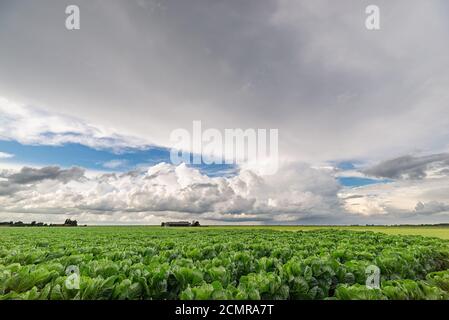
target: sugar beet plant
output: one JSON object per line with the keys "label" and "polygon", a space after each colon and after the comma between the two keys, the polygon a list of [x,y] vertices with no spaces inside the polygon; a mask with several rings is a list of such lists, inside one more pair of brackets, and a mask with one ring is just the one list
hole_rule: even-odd
{"label": "sugar beet plant", "polygon": [[[248,229],[170,229],[139,227],[97,227],[87,228],[0,228],[0,299],[244,299],[449,299],[449,242],[444,240],[417,236],[395,236],[378,233],[329,230],[296,232]],[[367,288],[366,283],[366,268],[375,264],[380,270],[380,288]],[[76,277],[76,285],[70,285],[69,277]],[[68,273],[68,269],[77,271],[75,275]]]}

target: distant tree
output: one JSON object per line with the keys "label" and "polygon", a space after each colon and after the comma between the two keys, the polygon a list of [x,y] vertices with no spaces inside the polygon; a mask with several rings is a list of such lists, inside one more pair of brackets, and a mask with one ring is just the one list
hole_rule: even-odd
{"label": "distant tree", "polygon": [[77,226],[77,222],[76,220],[66,219],[64,225],[69,226]]}

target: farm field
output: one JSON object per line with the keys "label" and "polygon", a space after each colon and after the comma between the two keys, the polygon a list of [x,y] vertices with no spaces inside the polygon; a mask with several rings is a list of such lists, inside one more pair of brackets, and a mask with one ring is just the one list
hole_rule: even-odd
{"label": "farm field", "polygon": [[[50,299],[55,300],[78,299],[291,299],[449,299],[449,241],[444,227],[242,227],[172,228],[127,227],[29,228],[0,227],[0,299]],[[380,288],[367,288],[366,283],[371,265],[380,269]]]}
{"label": "farm field", "polygon": [[449,226],[240,226],[231,228],[258,229],[268,229],[286,231],[296,231],[301,230],[303,231],[332,229],[358,231],[366,231],[379,232],[394,235],[417,235],[431,237],[436,237],[444,239],[449,239]]}

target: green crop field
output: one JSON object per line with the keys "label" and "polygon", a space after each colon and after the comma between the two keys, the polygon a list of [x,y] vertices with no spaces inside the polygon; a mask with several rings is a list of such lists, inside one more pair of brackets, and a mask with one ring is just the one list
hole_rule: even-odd
{"label": "green crop field", "polygon": [[[449,229],[442,227],[274,227],[212,227],[190,228],[132,227],[20,228],[8,227],[0,228],[0,299],[250,299],[449,299]],[[372,277],[372,265],[380,271],[379,285],[374,288],[366,286],[367,278]]]}
{"label": "green crop field", "polygon": [[304,231],[313,230],[317,230],[336,229],[340,230],[363,231],[367,231],[380,232],[395,235],[418,235],[430,237],[436,237],[449,240],[449,226],[330,226],[262,226],[240,226],[232,228],[261,229],[268,229],[286,231],[296,231],[300,230]]}

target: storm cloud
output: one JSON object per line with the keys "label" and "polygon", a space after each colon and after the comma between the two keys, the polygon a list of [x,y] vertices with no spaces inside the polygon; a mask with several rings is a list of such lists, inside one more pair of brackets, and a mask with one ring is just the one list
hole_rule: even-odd
{"label": "storm cloud", "polygon": [[53,180],[58,180],[64,183],[66,183],[72,180],[80,180],[84,175],[84,170],[80,168],[75,167],[70,169],[64,170],[55,166],[50,167],[44,167],[39,169],[27,167],[22,168],[20,172],[9,175],[4,175],[3,177],[7,178],[10,183],[17,184],[24,184],[35,183],[44,180],[48,179]]}
{"label": "storm cloud", "polygon": [[377,177],[390,178],[422,179],[426,177],[429,170],[445,173],[449,166],[449,156],[448,152],[443,154],[438,154],[423,156],[412,156],[408,155],[382,162],[372,167],[362,170],[365,174]]}
{"label": "storm cloud", "polygon": [[[170,147],[169,133],[176,128],[191,128],[193,120],[202,120],[205,128],[279,128],[281,157],[310,162],[361,158],[373,160],[391,158],[400,154],[409,154],[417,149],[431,152],[430,148],[446,148],[449,134],[449,118],[447,114],[449,78],[449,32],[447,15],[449,4],[443,0],[423,0],[375,1],[381,11],[381,29],[374,32],[365,29],[365,7],[373,3],[364,0],[316,1],[257,0],[241,1],[174,0],[104,1],[73,0],[69,3],[79,5],[81,12],[81,29],[76,31],[65,30],[66,2],[2,0],[0,6],[0,89],[0,96],[29,105],[43,107],[54,113],[63,113],[124,134],[138,137],[147,143]],[[28,136],[27,127],[22,131],[11,131],[24,139]],[[43,135],[29,135],[44,140],[49,138]],[[83,143],[90,143],[85,139],[78,139]],[[73,140],[76,136],[64,135]]]}

